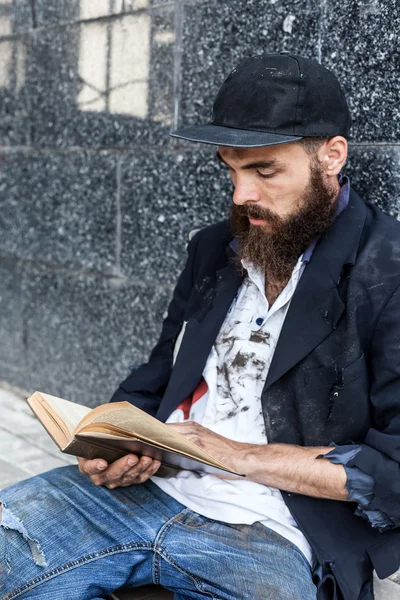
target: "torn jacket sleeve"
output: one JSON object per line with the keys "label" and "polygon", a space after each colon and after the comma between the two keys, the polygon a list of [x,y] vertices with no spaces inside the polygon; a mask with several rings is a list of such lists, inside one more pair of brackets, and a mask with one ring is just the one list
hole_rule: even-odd
{"label": "torn jacket sleeve", "polygon": [[395,525],[390,517],[382,511],[378,509],[371,509],[371,503],[374,498],[375,483],[374,478],[357,467],[352,465],[353,460],[362,450],[362,444],[337,446],[330,452],[320,457],[325,458],[334,464],[344,465],[347,477],[347,481],[345,486],[349,493],[348,499],[357,503],[357,507],[354,514],[369,521],[370,525],[383,531],[395,527]]}

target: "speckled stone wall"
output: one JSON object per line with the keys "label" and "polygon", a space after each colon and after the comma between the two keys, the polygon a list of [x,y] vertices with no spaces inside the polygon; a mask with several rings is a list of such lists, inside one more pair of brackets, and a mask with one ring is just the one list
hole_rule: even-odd
{"label": "speckled stone wall", "polygon": [[39,389],[93,405],[107,400],[130,366],[145,360],[154,343],[177,276],[185,260],[185,245],[189,231],[225,217],[230,204],[230,184],[208,148],[177,143],[168,137],[170,128],[209,119],[213,97],[223,79],[243,56],[286,49],[312,57],[336,71],[347,93],[354,121],[347,171],[357,191],[392,215],[399,215],[399,75],[400,59],[398,44],[400,18],[396,0],[175,0],[1,0],[0,11],[0,379],[27,390]]}

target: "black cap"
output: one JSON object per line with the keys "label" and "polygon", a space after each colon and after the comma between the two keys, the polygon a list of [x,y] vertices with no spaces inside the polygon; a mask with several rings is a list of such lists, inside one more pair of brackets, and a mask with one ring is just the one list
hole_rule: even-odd
{"label": "black cap", "polygon": [[259,147],[295,141],[303,137],[348,136],[351,124],[350,114],[343,91],[335,75],[315,61],[286,52],[278,54],[270,54],[251,57],[243,60],[225,80],[216,97],[213,108],[213,119],[211,123],[189,127],[171,132],[171,136],[195,142],[234,147]]}

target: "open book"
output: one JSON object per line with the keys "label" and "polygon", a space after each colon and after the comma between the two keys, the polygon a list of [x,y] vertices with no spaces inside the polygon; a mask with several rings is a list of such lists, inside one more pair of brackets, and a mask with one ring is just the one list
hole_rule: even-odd
{"label": "open book", "polygon": [[94,409],[40,392],[35,392],[27,401],[29,405],[54,441],[63,453],[86,458],[103,458],[109,463],[129,453],[148,456],[161,461],[164,465],[157,471],[157,475],[170,476],[183,469],[212,474],[241,476],[224,465],[173,429],[128,402],[118,402],[101,405]]}

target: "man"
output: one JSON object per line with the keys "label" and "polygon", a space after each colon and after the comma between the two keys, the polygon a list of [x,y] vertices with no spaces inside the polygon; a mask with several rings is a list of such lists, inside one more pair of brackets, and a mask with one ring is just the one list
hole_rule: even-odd
{"label": "man", "polygon": [[155,581],[175,591],[175,598],[262,599],[373,599],[372,569],[385,578],[399,567],[400,485],[400,335],[398,325],[400,302],[400,225],[360,199],[341,172],[346,160],[350,118],[344,95],[334,75],[313,61],[286,53],[247,58],[228,76],[214,102],[213,123],[176,132],[174,136],[218,146],[217,157],[228,169],[234,188],[231,219],[198,232],[189,243],[187,264],[178,281],[160,337],[148,363],[133,371],[114,394],[112,401],[128,400],[159,419],[247,478],[225,478],[183,471],[171,478],[158,477],[159,461],[129,455],[108,466],[103,460],[79,460],[79,471],[64,467],[3,491],[2,561],[4,598],[98,598],[121,585],[137,586]]}

